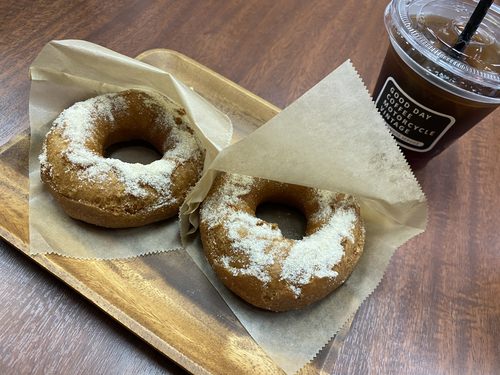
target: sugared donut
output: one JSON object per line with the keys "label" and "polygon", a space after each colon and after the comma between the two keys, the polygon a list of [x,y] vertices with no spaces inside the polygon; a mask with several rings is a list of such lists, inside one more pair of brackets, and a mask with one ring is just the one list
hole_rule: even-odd
{"label": "sugared donut", "polygon": [[[176,214],[188,191],[198,179],[203,167],[204,153],[190,126],[185,110],[162,95],[133,90],[98,96],[75,104],[61,113],[54,122],[45,139],[40,157],[41,167],[41,179],[69,216],[96,225],[113,228],[136,227],[168,218]],[[163,157],[149,164],[127,163],[117,159],[104,157],[104,151],[109,145],[130,140],[143,140],[150,143]]]}
{"label": "sugared donut", "polygon": [[[365,233],[359,207],[352,196],[235,174],[222,173],[216,179],[200,210],[200,233],[206,257],[218,276],[228,288],[243,299],[255,306],[272,311],[283,311],[300,308],[323,298],[342,284],[351,273],[362,253]],[[261,220],[255,216],[256,207],[262,202],[273,202],[291,205],[303,212],[307,220],[305,237],[301,240],[285,239],[277,225]]]}

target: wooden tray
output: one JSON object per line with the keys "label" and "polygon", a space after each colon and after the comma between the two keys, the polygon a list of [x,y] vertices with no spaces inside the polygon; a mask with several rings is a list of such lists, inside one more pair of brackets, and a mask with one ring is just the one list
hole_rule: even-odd
{"label": "wooden tray", "polygon": [[[71,259],[55,255],[29,255],[28,216],[28,167],[29,135],[25,132],[0,149],[0,198],[3,208],[0,212],[0,235],[36,262],[62,280],[147,342],[192,373],[199,374],[283,373],[248,334],[199,269],[185,252],[172,252],[140,257],[129,260],[97,261]],[[172,73],[231,117],[235,131],[235,138],[239,139],[267,121],[279,112],[278,108],[185,56],[171,50],[151,50],[143,53],[137,58]],[[302,369],[301,373],[319,373],[326,361],[330,363],[338,348],[338,339],[325,347],[317,358]]]}

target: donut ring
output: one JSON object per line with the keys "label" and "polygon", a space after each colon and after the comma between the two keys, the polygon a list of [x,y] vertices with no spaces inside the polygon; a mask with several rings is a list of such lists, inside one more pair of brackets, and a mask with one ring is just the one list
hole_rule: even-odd
{"label": "donut ring", "polygon": [[[51,193],[69,216],[95,225],[112,228],[136,227],[168,218],[177,214],[178,210],[191,186],[198,180],[203,166],[204,154],[191,128],[184,109],[163,96],[135,90],[128,90],[122,92],[98,96],[75,104],[61,113],[54,122],[44,141],[40,157],[41,169],[41,178]],[[106,146],[129,140],[145,140],[163,154],[162,158],[147,165],[136,163],[127,163],[120,160],[103,157]]]}
{"label": "donut ring", "polygon": [[[359,207],[352,196],[348,195],[240,175],[222,173],[216,179],[200,210],[200,232],[205,255],[217,275],[230,290],[254,306],[273,311],[284,311],[301,308],[323,298],[343,283],[351,273],[362,253],[365,233]],[[272,224],[255,217],[255,210],[260,203],[269,201],[291,205],[302,211],[307,219],[306,235],[301,241],[284,238],[276,224]]]}

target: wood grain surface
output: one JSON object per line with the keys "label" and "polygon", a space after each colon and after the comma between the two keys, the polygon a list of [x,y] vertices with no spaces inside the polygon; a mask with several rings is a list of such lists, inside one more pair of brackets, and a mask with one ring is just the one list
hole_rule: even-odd
{"label": "wood grain surface", "polygon": [[[286,106],[346,59],[351,58],[369,89],[373,88],[388,43],[385,33],[382,16],[386,1],[168,1],[0,1],[0,128],[2,132],[27,126],[29,86],[28,67],[44,44],[53,39],[86,39],[133,57],[150,48],[169,48],[187,55],[280,107]],[[417,174],[429,201],[429,226],[426,232],[403,246],[396,253],[379,288],[361,307],[341,348],[325,348],[317,360],[326,373],[355,374],[495,374],[500,372],[500,233],[497,229],[500,218],[500,147],[499,111],[491,115]],[[0,242],[0,373],[70,374],[75,373],[179,373],[183,371],[176,364],[159,354],[5,242]],[[20,188],[10,185],[2,188],[0,220],[12,223],[12,231],[27,236],[27,223],[4,215],[16,215],[9,194],[26,194]],[[18,157],[12,167],[0,169],[0,184],[27,173],[27,159]],[[205,350],[216,358],[217,346],[206,343]],[[21,140],[17,147],[27,149]]]}

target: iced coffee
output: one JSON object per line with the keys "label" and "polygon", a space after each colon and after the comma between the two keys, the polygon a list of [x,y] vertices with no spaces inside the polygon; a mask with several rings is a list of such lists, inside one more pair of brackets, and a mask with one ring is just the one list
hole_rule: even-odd
{"label": "iced coffee", "polygon": [[374,92],[377,107],[409,161],[415,167],[421,167],[490,113],[496,109],[500,103],[500,7],[492,5],[476,32],[463,51],[454,50],[453,46],[477,4],[472,1],[445,0],[439,1],[420,0],[412,1],[395,0],[386,8],[385,21],[391,42]]}

